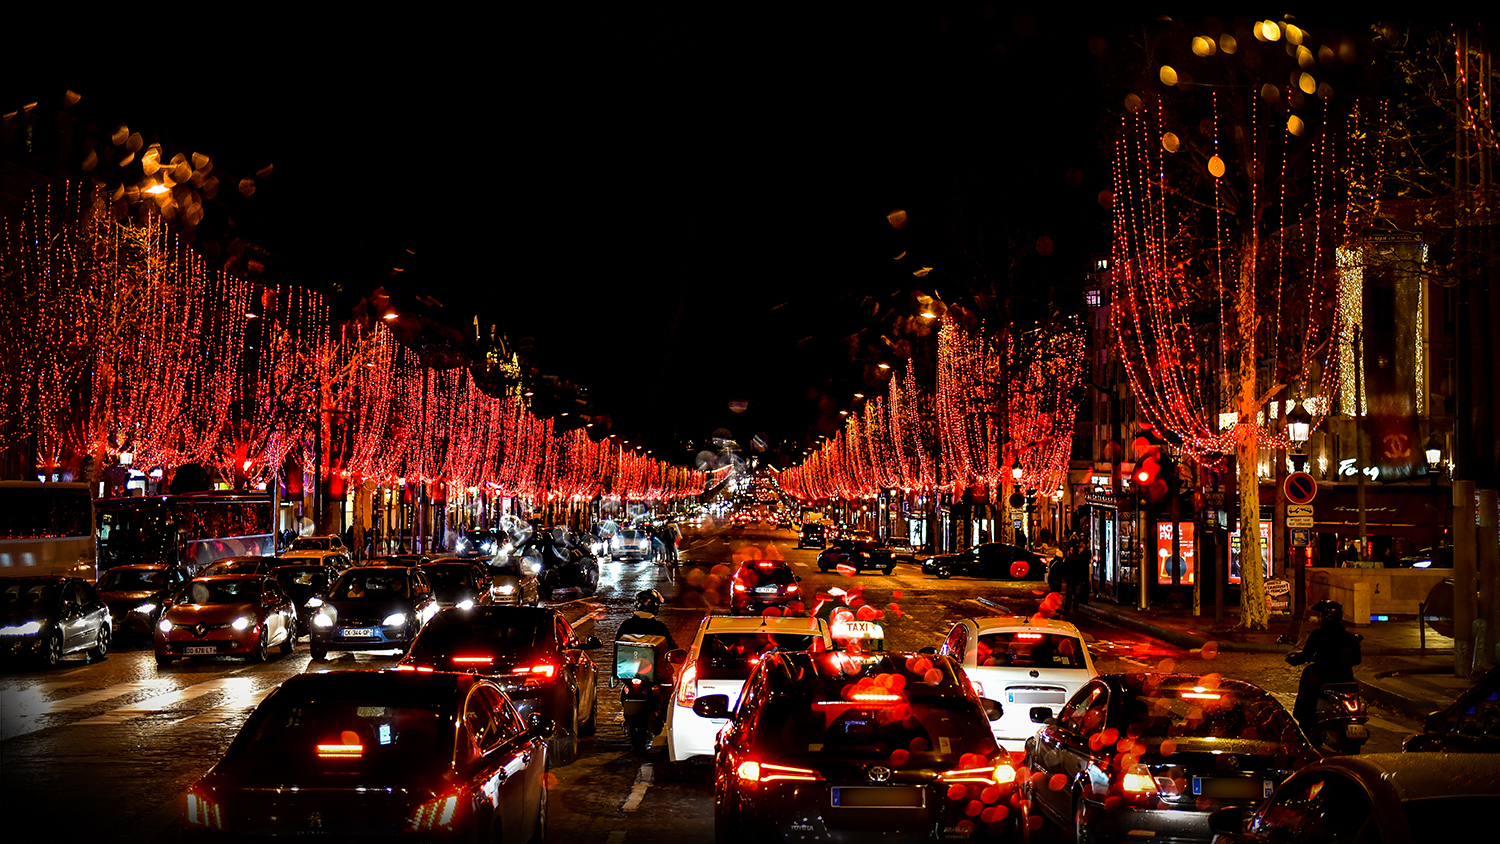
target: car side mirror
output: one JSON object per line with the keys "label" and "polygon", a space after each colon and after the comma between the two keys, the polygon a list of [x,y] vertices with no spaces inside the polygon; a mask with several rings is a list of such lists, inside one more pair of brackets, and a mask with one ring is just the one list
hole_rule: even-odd
{"label": "car side mirror", "polygon": [[980,701],[987,719],[992,722],[1000,719],[1003,714],[1003,707],[999,702],[988,698],[981,698]]}
{"label": "car side mirror", "polygon": [[1242,834],[1244,829],[1246,806],[1228,806],[1212,812],[1207,817],[1208,824],[1213,833],[1229,836],[1236,836]]}
{"label": "car side mirror", "polygon": [[580,648],[584,650],[589,650],[601,648],[602,644],[596,636],[590,635],[582,642]]}
{"label": "car side mirror", "polygon": [[938,654],[938,649],[933,646],[926,646],[919,649],[917,653],[929,655],[934,655]]}
{"label": "car side mirror", "polygon": [[693,712],[703,718],[714,719],[726,719],[730,717],[728,695],[717,694],[698,697],[693,704]]}
{"label": "car side mirror", "polygon": [[1424,721],[1424,732],[1429,733],[1443,733],[1448,731],[1449,726],[1448,721],[1444,712],[1439,710],[1429,712]]}
{"label": "car side mirror", "polygon": [[687,656],[687,651],[683,649],[679,648],[668,651],[665,657],[667,662],[672,665],[679,667],[685,664]]}
{"label": "car side mirror", "polygon": [[1050,724],[1055,723],[1052,710],[1048,707],[1037,706],[1030,708],[1029,715],[1031,722],[1038,724]]}
{"label": "car side mirror", "polygon": [[533,736],[539,738],[549,738],[555,730],[555,724],[552,719],[539,712],[532,712],[528,717],[529,732]]}

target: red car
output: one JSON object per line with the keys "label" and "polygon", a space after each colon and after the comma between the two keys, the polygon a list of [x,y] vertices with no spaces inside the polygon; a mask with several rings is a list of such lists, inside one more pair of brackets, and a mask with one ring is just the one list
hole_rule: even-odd
{"label": "red car", "polygon": [[272,576],[254,575],[220,575],[195,578],[176,593],[153,633],[157,666],[167,666],[179,657],[219,656],[224,655],[244,656],[253,661],[266,661],[271,645],[279,646],[283,654],[291,654],[296,642],[296,608]]}
{"label": "red car", "polygon": [[801,578],[795,575],[786,561],[768,560],[754,560],[743,563],[732,578],[730,608],[732,614],[757,614],[771,607],[786,608],[794,604],[801,604],[803,600],[799,584]]}

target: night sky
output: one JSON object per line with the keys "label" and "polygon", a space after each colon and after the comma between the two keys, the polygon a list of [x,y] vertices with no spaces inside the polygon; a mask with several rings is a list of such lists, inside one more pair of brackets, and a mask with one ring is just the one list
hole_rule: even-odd
{"label": "night sky", "polygon": [[[381,285],[430,295],[444,306],[429,313],[454,326],[496,323],[540,370],[578,382],[620,436],[652,446],[659,457],[682,463],[720,427],[746,445],[759,433],[774,448],[832,432],[854,392],[883,393],[873,356],[900,316],[915,314],[914,290],[962,303],[975,292],[1011,293],[1021,317],[1055,307],[1073,308],[1088,254],[1107,248],[1108,219],[1096,197],[1109,183],[1099,135],[1110,123],[1097,58],[1121,32],[993,6],[913,4],[902,11],[850,3],[838,14],[751,15],[747,10],[593,19],[580,11],[554,19],[479,18],[246,22],[207,33],[188,24],[156,46],[110,34],[49,33],[7,59],[0,111],[71,88],[83,96],[79,113],[208,153],[225,174],[274,167],[236,212],[236,223],[279,256],[289,279],[356,298]],[[898,207],[911,217],[901,232],[885,220]]]}

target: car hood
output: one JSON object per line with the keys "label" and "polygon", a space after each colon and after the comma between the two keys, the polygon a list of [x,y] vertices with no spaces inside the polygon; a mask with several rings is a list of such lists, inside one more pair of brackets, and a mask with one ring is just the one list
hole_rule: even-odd
{"label": "car hood", "polygon": [[411,599],[385,599],[342,599],[331,601],[325,601],[325,605],[331,605],[339,618],[350,617],[350,618],[381,617],[397,612],[411,613],[415,610]]}
{"label": "car hood", "polygon": [[122,609],[131,609],[143,602],[156,598],[162,594],[162,590],[157,591],[122,591],[98,592],[100,599],[113,610]]}
{"label": "car hood", "polygon": [[238,604],[209,604],[205,605],[185,604],[174,605],[167,610],[165,617],[174,624],[189,626],[200,623],[209,624],[217,624],[228,623],[241,616],[257,617],[258,605],[251,603]]}
{"label": "car hood", "polygon": [[3,618],[6,625],[17,625],[32,621],[52,621],[55,614],[45,607],[30,607],[22,610],[12,609],[4,614]]}

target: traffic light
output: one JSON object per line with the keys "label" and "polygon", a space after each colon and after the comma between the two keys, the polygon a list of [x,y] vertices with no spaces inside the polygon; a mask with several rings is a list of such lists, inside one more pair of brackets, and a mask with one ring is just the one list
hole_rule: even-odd
{"label": "traffic light", "polygon": [[1037,489],[1027,489],[1025,495],[1025,506],[1028,511],[1034,511],[1037,505]]}
{"label": "traffic light", "polygon": [[1156,506],[1165,502],[1176,485],[1176,470],[1158,445],[1150,443],[1144,436],[1136,439],[1134,444],[1137,460],[1132,482],[1149,505]]}

